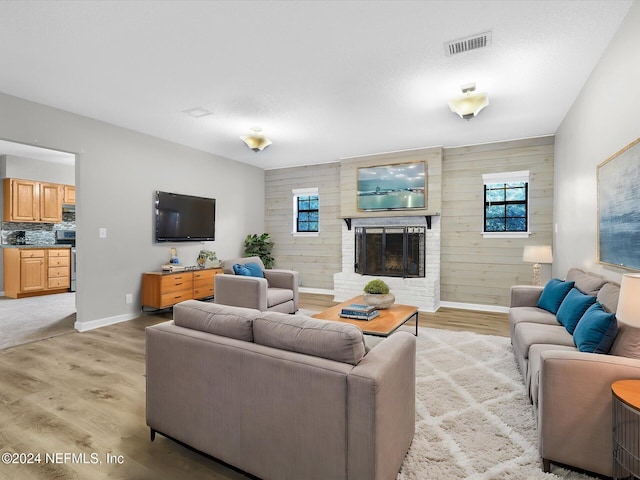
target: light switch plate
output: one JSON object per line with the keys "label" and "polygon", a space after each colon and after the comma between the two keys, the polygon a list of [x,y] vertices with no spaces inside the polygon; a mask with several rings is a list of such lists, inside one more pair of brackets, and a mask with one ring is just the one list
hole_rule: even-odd
{"label": "light switch plate", "polygon": [[107,238],[107,230],[105,227],[101,227],[100,229],[99,227],[99,238]]}

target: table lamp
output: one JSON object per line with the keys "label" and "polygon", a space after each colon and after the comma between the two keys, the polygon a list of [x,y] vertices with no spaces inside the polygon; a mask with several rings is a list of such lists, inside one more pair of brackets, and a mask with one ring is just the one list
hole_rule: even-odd
{"label": "table lamp", "polygon": [[621,322],[636,328],[640,327],[640,274],[624,274],[622,277],[618,303],[616,311],[616,318]]}
{"label": "table lamp", "polygon": [[535,285],[540,286],[541,284],[540,263],[549,264],[553,262],[552,250],[551,246],[544,245],[546,246],[524,246],[523,261],[533,263],[533,279],[532,284]]}

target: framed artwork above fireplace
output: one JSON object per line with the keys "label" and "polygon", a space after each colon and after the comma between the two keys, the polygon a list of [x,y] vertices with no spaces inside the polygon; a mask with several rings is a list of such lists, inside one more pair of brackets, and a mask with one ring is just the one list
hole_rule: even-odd
{"label": "framed artwork above fireplace", "polygon": [[425,162],[419,162],[401,163],[358,168],[357,175],[357,208],[361,211],[396,210],[415,209],[424,209],[426,205],[426,193],[427,179]]}

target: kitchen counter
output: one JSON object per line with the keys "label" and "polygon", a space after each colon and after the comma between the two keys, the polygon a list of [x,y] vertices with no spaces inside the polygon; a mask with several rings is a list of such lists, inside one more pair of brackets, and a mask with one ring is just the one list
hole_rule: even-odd
{"label": "kitchen counter", "polygon": [[35,245],[31,244],[25,245],[12,245],[4,244],[0,246],[0,247],[5,248],[10,248],[33,249],[54,248],[56,249],[67,248],[71,248],[74,246],[67,244],[53,244]]}

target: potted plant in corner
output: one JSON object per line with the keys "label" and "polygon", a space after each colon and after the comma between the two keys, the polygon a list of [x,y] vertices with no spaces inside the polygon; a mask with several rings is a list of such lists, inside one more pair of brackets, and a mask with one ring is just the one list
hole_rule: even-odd
{"label": "potted plant in corner", "polygon": [[379,279],[374,279],[367,283],[364,288],[363,298],[363,302],[367,305],[373,306],[378,309],[382,309],[389,308],[395,301],[395,297],[393,293],[390,293],[388,285],[383,281]]}
{"label": "potted plant in corner", "polygon": [[260,257],[266,269],[270,269],[273,268],[274,262],[274,257],[270,254],[274,244],[268,233],[264,233],[259,236],[256,234],[246,236],[244,243],[244,257],[249,257],[256,256]]}

